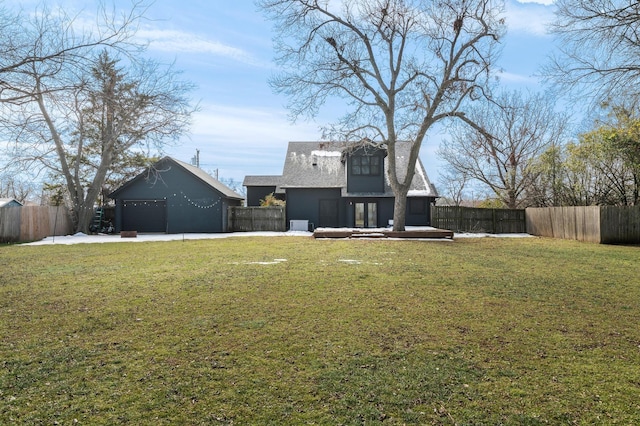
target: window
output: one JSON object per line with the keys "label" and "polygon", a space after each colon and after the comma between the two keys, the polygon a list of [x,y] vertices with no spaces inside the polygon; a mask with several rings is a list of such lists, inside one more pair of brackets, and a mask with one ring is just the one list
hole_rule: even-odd
{"label": "window", "polygon": [[372,176],[380,175],[380,157],[376,156],[351,156],[352,175]]}

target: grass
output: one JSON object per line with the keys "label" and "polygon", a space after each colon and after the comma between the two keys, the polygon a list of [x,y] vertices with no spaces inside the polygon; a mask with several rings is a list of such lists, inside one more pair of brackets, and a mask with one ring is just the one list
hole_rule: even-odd
{"label": "grass", "polygon": [[552,424],[640,424],[640,261],[638,247],[609,246],[545,239],[471,239],[452,242],[315,240],[301,237],[273,238],[248,237],[216,240],[62,246],[0,246],[0,424],[365,424],[486,424],[525,425]]}

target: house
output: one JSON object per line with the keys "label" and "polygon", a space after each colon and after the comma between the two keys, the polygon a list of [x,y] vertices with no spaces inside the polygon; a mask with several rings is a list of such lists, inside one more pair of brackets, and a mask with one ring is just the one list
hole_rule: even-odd
{"label": "house", "polygon": [[0,208],[9,207],[19,207],[23,206],[23,204],[13,198],[0,198]]}
{"label": "house", "polygon": [[[286,220],[291,224],[308,223],[309,227],[348,227],[371,228],[388,226],[393,218],[394,195],[387,179],[387,150],[371,143],[364,143],[355,145],[342,142],[289,142],[282,176],[247,176],[243,183],[247,191],[248,206],[257,205],[256,200],[270,191],[283,196],[286,200]],[[431,183],[419,158],[408,195],[406,215],[406,226],[422,226],[430,224],[430,207],[438,196],[435,188]],[[395,145],[399,170],[403,170],[408,160],[410,144],[402,142]]]}
{"label": "house", "polygon": [[115,232],[126,231],[176,233],[202,233],[223,232],[227,231],[227,210],[229,206],[241,206],[244,198],[199,168],[170,157],[165,157],[108,195],[115,201]]}

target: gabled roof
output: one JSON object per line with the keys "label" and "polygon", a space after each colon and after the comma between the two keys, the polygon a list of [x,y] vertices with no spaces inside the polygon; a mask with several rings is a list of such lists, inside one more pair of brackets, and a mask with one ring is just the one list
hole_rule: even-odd
{"label": "gabled roof", "polygon": [[281,176],[269,175],[265,175],[261,176],[257,175],[255,176],[245,176],[243,183],[244,186],[277,186],[280,184]]}
{"label": "gabled roof", "polygon": [[[279,179],[281,188],[341,188],[344,196],[364,196],[372,194],[351,194],[346,192],[347,182],[346,164],[344,160],[344,153],[352,147],[344,142],[289,142],[282,176],[271,177]],[[429,179],[422,163],[418,158],[415,174],[408,195],[414,197],[422,196],[427,197],[438,197],[437,191]],[[411,145],[409,142],[396,142],[396,159],[399,170],[404,170],[408,162]],[[387,176],[388,161],[385,161],[385,189],[384,196],[393,196],[393,192],[389,184]],[[247,186],[247,177],[244,182]]]}
{"label": "gabled roof", "polygon": [[23,206],[23,204],[13,198],[0,198],[0,209],[1,207],[10,206]]}
{"label": "gabled roof", "polygon": [[275,193],[284,193],[280,186],[281,180],[281,176],[269,175],[263,175],[261,176],[257,175],[255,176],[245,176],[243,182],[243,186],[248,187],[275,187]]}
{"label": "gabled roof", "polygon": [[[217,191],[227,198],[233,199],[244,200],[243,196],[237,193],[201,169],[192,165],[173,158],[168,156],[165,156],[153,165],[159,169],[166,169],[166,167],[161,165],[161,163],[169,163],[170,165],[174,165],[183,169],[192,175]],[[143,179],[147,176],[147,172],[143,172],[120,187],[111,193],[108,197],[112,198],[124,189],[141,179]]]}
{"label": "gabled roof", "polygon": [[343,162],[343,151],[346,147],[346,143],[336,142],[290,142],[288,148],[283,169],[281,187],[286,188],[339,188],[346,187],[347,181],[345,164]]}

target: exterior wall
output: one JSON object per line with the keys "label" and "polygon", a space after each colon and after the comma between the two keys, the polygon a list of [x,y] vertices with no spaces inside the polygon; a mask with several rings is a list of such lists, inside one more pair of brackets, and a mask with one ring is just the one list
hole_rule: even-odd
{"label": "exterior wall", "polygon": [[407,199],[405,226],[431,226],[431,204],[436,200],[432,197],[412,197]]}
{"label": "exterior wall", "polygon": [[353,228],[355,226],[355,203],[366,203],[377,202],[377,228],[388,227],[389,220],[393,219],[394,203],[394,199],[390,197],[380,198],[370,197],[372,198],[349,198],[347,204],[346,219],[345,226]]}
{"label": "exterior wall", "polygon": [[[195,232],[201,232],[205,233],[226,231],[226,212],[229,205],[235,205],[235,200],[228,200],[215,190],[178,166],[173,166],[166,171],[160,172],[159,176],[150,180],[138,179],[117,194],[115,218],[115,227],[117,232],[128,229],[123,229],[123,215],[126,209],[125,202],[131,204],[165,200],[166,205],[166,229],[153,229],[153,232],[182,233]],[[133,219],[133,223],[144,223],[145,217],[138,217]],[[144,215],[145,209],[140,208],[137,214]],[[158,206],[163,203],[156,203]]]}
{"label": "exterior wall", "polygon": [[[355,210],[354,206],[356,202],[377,202],[377,208],[378,212],[377,217],[378,227],[385,227],[389,226],[389,221],[393,219],[394,207],[394,198],[390,197],[384,198],[377,198],[353,198],[348,200],[346,214],[347,219],[345,227],[355,227]],[[430,226],[431,210],[431,204],[435,200],[431,197],[425,197],[421,198],[413,198],[414,202],[408,199],[407,204],[405,226]],[[415,204],[413,206],[413,214],[410,203],[415,203],[422,206],[422,210],[417,209]]]}
{"label": "exterior wall", "polygon": [[320,216],[320,211],[322,200],[337,203],[337,226],[346,226],[346,212],[344,200],[341,197],[341,190],[336,188],[320,189],[299,189],[289,188],[287,191],[286,219],[288,225],[290,220],[308,220],[314,227],[331,226],[324,223]]}
{"label": "exterior wall", "polygon": [[[270,194],[276,191],[276,186],[246,186],[247,207],[260,206],[260,201]],[[284,197],[282,197],[277,195],[276,193],[276,197],[280,199]]]}
{"label": "exterior wall", "polygon": [[380,199],[378,210],[379,212],[379,227],[385,227],[389,225],[389,221],[393,219],[394,209],[394,197],[389,197],[391,198],[386,198]]}
{"label": "exterior wall", "polygon": [[378,150],[376,153],[367,155],[370,157],[374,157],[378,158],[379,164],[379,173],[375,175],[363,175],[353,174],[352,158],[357,157],[363,157],[364,155],[363,150],[357,150],[350,154],[347,163],[347,191],[351,193],[384,193],[384,159],[385,159],[383,151]]}
{"label": "exterior wall", "polygon": [[[315,227],[355,227],[355,203],[364,203],[377,202],[377,227],[389,227],[389,221],[393,219],[394,207],[394,198],[390,197],[380,198],[373,197],[361,198],[342,198],[339,189],[287,189],[286,219],[288,224],[290,220],[307,220]],[[431,203],[435,200],[431,197],[412,198],[416,201],[408,201],[406,219],[406,226],[429,226],[431,218]],[[338,222],[334,226],[323,222],[320,217],[320,206],[321,200],[335,200],[338,207]],[[412,209],[411,203],[415,203]]]}

